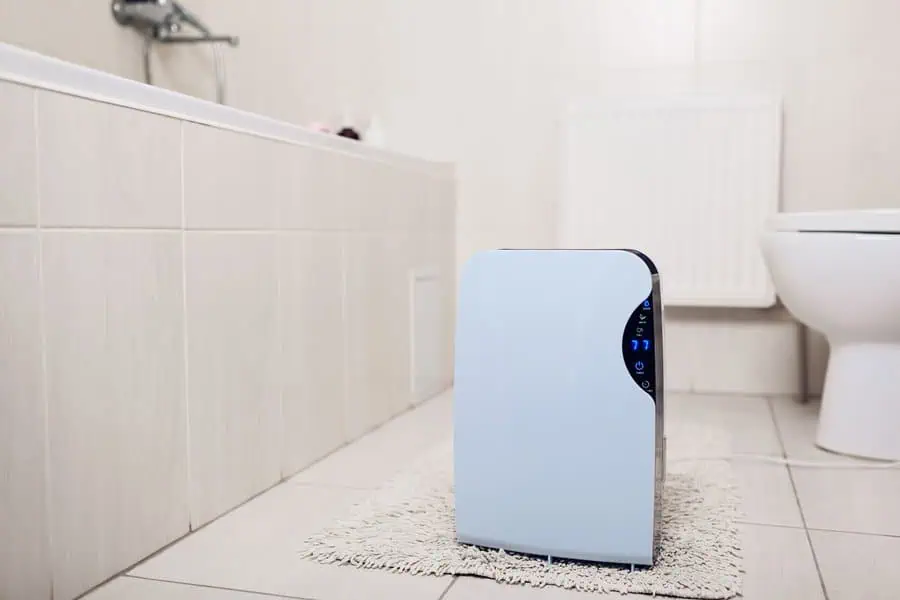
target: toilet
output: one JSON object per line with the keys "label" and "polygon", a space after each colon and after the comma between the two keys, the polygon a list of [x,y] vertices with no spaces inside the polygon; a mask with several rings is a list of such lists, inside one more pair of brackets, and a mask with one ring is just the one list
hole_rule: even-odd
{"label": "toilet", "polygon": [[815,444],[828,451],[869,459],[900,461],[900,210],[861,210],[779,214],[770,219],[761,239],[762,250],[777,293],[784,305],[798,321],[826,336],[831,347]]}

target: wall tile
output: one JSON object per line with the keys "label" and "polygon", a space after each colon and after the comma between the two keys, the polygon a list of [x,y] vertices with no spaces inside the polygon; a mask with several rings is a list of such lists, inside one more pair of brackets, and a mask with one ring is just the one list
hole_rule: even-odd
{"label": "wall tile", "polygon": [[566,62],[586,68],[599,67],[641,67],[683,64],[690,64],[694,58],[694,47],[696,4],[695,0],[577,0],[566,4],[567,10],[563,16],[566,29],[565,50]]}
{"label": "wall tile", "polygon": [[824,64],[833,59],[843,60],[849,57],[865,62],[891,56],[896,53],[897,41],[895,25],[900,19],[900,4],[887,0],[860,0],[853,2],[810,0],[792,0],[780,3],[783,22],[783,54],[789,60]]}
{"label": "wall tile", "polygon": [[429,224],[429,214],[431,199],[432,178],[425,174],[416,172],[406,169],[383,165],[387,169],[386,194],[378,199],[384,206],[384,210],[388,219],[387,228],[393,231],[416,232],[427,231]]}
{"label": "wall tile", "polygon": [[[526,158],[520,155],[520,159],[509,157],[496,159],[496,169],[489,172],[478,172],[461,164],[458,187],[457,220],[461,229],[488,231],[543,231],[547,235],[556,236],[556,209],[558,190],[558,179],[553,168],[546,164],[540,165],[534,156]],[[516,174],[520,169],[524,169],[521,173]]]}
{"label": "wall tile", "polygon": [[455,181],[451,179],[445,180],[433,178],[427,181],[427,206],[425,230],[430,233],[445,233],[454,231],[456,224],[456,186]]}
{"label": "wall tile", "polygon": [[0,81],[0,225],[34,225],[37,221],[37,160],[35,122],[34,118],[35,92],[32,88]]}
{"label": "wall tile", "polygon": [[883,57],[878,61],[839,60],[795,66],[789,71],[785,85],[783,208],[792,211],[840,209],[900,208],[900,195],[896,192],[900,181],[895,159],[900,153],[900,114],[896,109],[896,99],[900,94],[900,72],[889,59]]}
{"label": "wall tile", "polygon": [[50,561],[46,512],[45,462],[46,426],[46,406],[43,394],[40,319],[39,313],[38,238],[36,233],[20,232],[0,232],[0,324],[0,450],[0,481],[4,481],[4,490],[0,497],[0,598],[50,599]]}
{"label": "wall tile", "polygon": [[194,528],[206,523],[276,483],[281,476],[281,405],[278,381],[279,340],[277,321],[276,235],[272,233],[230,233],[188,232],[186,239],[189,434],[191,463],[191,521]]}
{"label": "wall tile", "polygon": [[420,231],[428,226],[430,195],[433,178],[427,174],[385,163],[360,159],[348,159],[342,162],[341,169],[347,169],[347,221],[350,229],[356,231],[383,231],[402,232]]}
{"label": "wall tile", "polygon": [[393,233],[349,234],[346,239],[345,266],[347,274],[345,304],[347,329],[348,377],[348,390],[344,413],[346,438],[354,439],[408,407],[412,401],[410,388],[409,279],[409,242],[405,236]]}
{"label": "wall tile", "polygon": [[698,58],[702,62],[776,60],[782,57],[786,40],[784,36],[786,23],[785,16],[789,4],[797,4],[794,0],[787,2],[780,0],[699,0],[698,30],[697,34]]}
{"label": "wall tile", "polygon": [[379,231],[394,230],[398,228],[396,224],[401,215],[397,214],[397,190],[391,172],[395,167],[364,159],[347,157],[342,161],[341,168],[346,178],[346,206],[349,229],[357,231]]}
{"label": "wall tile", "polygon": [[278,208],[283,195],[290,195],[294,184],[288,170],[293,165],[284,158],[285,143],[198,124],[184,123],[184,197],[186,226],[191,229],[265,230],[276,228]]}
{"label": "wall tile", "polygon": [[351,184],[351,179],[345,171],[348,162],[355,163],[354,159],[332,151],[310,147],[285,145],[278,154],[278,160],[284,161],[283,172],[288,184],[286,193],[279,194],[279,228],[286,230],[327,230],[332,231],[345,229],[347,225],[347,191]]}
{"label": "wall tile", "polygon": [[142,78],[140,55],[142,42],[133,32],[121,27],[110,27],[110,20],[94,18],[93,14],[84,12],[84,4],[79,0],[59,0],[53,3],[54,17],[48,20],[45,8],[36,3],[18,4],[14,2],[0,3],[0,37],[3,43],[22,47],[50,56],[116,74],[125,77]]}
{"label": "wall tile", "polygon": [[799,366],[799,338],[796,325],[783,314],[776,311],[763,315],[738,310],[678,309],[667,310],[665,331],[666,361],[666,388],[671,391],[680,391],[761,395],[790,395],[799,393],[802,382]]}
{"label": "wall tile", "polygon": [[440,289],[440,304],[439,311],[443,320],[436,332],[440,337],[438,353],[441,357],[439,375],[442,388],[450,387],[453,378],[455,314],[456,308],[456,216],[455,189],[454,182],[430,178],[427,182],[428,190],[428,199],[425,218],[425,227],[415,230],[410,239],[413,246],[410,252],[410,266],[414,269],[429,271],[436,275]]}
{"label": "wall tile", "polygon": [[111,232],[107,233],[44,232],[43,244],[44,301],[46,308],[47,385],[49,421],[54,594],[62,599],[74,597],[186,533],[189,525],[187,485],[186,408],[184,393],[181,242],[180,233]]}
{"label": "wall tile", "polygon": [[697,67],[692,74],[693,87],[692,92],[700,94],[725,95],[753,95],[768,94],[784,100],[785,79],[788,73],[785,63],[778,61],[743,61],[741,62],[707,62]]}
{"label": "wall tile", "polygon": [[496,229],[468,229],[461,227],[457,229],[456,246],[456,268],[458,273],[472,257],[477,252],[502,248],[523,249],[540,249],[557,247],[555,227],[551,224],[542,224],[536,223],[526,227],[504,227]]}
{"label": "wall tile", "polygon": [[345,441],[343,423],[346,372],[345,365],[345,330],[343,320],[343,275],[342,238],[340,233],[284,233],[278,239],[280,336],[282,347],[282,390],[284,445],[282,470],[285,475],[293,474],[339,446]]}
{"label": "wall tile", "polygon": [[435,268],[414,269],[411,279],[410,325],[411,343],[410,351],[411,361],[411,382],[413,402],[418,403],[429,399],[446,390],[449,384],[449,374],[446,368],[448,360],[447,353],[449,349],[446,343],[447,301],[447,281],[453,277],[452,273],[446,274]]}
{"label": "wall tile", "polygon": [[39,181],[41,200],[41,222],[46,227],[115,227],[176,228],[181,226],[181,145],[179,121],[143,112],[42,90],[38,95],[38,139],[40,158]]}

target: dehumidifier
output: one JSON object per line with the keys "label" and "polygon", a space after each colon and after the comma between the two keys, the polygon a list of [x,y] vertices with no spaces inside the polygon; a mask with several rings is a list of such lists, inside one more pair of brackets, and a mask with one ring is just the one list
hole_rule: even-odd
{"label": "dehumidifier", "polygon": [[658,272],[652,262],[639,252],[626,250],[498,250],[477,254],[465,267],[459,285],[454,408],[454,447],[456,530],[461,543],[546,557],[651,566],[655,557],[665,460],[663,417],[662,312]]}

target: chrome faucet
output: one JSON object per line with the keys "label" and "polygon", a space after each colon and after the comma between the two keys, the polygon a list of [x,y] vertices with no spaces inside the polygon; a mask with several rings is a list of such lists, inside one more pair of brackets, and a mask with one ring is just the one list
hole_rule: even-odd
{"label": "chrome faucet", "polygon": [[[112,14],[119,25],[136,29],[144,38],[143,58],[146,83],[152,84],[152,74],[150,53],[153,42],[168,44],[183,43],[211,43],[213,48],[216,76],[216,100],[221,104],[225,104],[225,67],[219,49],[219,44],[225,43],[235,48],[239,43],[238,38],[233,36],[213,35],[210,29],[198,18],[174,0],[112,0]],[[182,32],[187,25],[199,33],[196,35],[187,35]]]}

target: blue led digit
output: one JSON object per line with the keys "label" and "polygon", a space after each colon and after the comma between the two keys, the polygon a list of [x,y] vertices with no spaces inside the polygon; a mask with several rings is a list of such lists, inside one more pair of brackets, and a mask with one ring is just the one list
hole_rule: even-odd
{"label": "blue led digit", "polygon": [[646,352],[647,351],[649,350],[651,345],[651,341],[648,339],[644,339],[643,342],[643,348]]}
{"label": "blue led digit", "polygon": [[639,344],[640,344],[639,340],[633,339],[631,342],[632,350],[636,352],[639,348]]}

